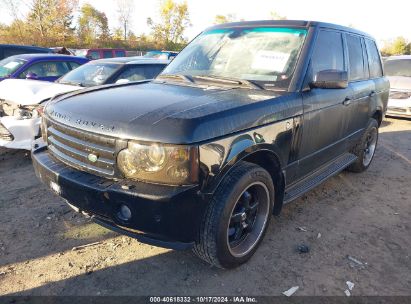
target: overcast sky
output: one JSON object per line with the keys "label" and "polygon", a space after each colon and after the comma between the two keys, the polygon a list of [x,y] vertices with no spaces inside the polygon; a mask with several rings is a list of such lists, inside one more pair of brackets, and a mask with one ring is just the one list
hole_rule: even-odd
{"label": "overcast sky", "polygon": [[[290,19],[298,19],[324,21],[344,25],[351,25],[360,30],[370,33],[380,42],[398,36],[404,36],[411,41],[411,0],[388,1],[368,0],[347,0],[343,1],[321,0],[187,0],[192,26],[186,31],[185,36],[190,40],[206,27],[212,25],[216,14],[235,14],[238,19],[253,20],[266,19],[270,17],[270,12],[274,11]],[[135,0],[135,9],[131,27],[136,34],[149,33],[146,23],[148,17],[156,18],[159,5],[159,0]],[[116,14],[116,5],[114,0],[80,0],[80,5],[87,2],[106,13],[111,28],[118,26]],[[3,9],[0,14],[1,22],[8,22],[10,17]]]}

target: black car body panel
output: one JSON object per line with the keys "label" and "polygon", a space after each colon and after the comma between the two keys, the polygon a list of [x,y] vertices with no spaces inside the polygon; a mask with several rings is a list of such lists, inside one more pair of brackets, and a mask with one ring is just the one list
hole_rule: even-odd
{"label": "black car body panel", "polygon": [[[374,118],[380,123],[384,116],[388,98],[389,84],[381,69],[378,77],[378,58],[368,59],[372,54],[367,44],[374,43],[371,37],[361,32],[332,24],[303,21],[261,21],[236,23],[217,26],[210,29],[268,27],[279,27],[283,26],[307,29],[307,34],[287,90],[270,90],[224,85],[212,86],[181,81],[167,81],[160,79],[153,81],[90,89],[61,96],[50,102],[45,111],[45,119],[48,123],[62,124],[94,136],[126,142],[130,140],[154,143],[194,146],[198,148],[198,182],[191,186],[166,186],[128,180],[116,175],[116,179],[106,189],[96,190],[92,179],[103,180],[103,184],[110,180],[61,164],[40,139],[33,151],[33,162],[39,177],[48,185],[54,181],[66,189],[60,195],[81,209],[108,219],[116,225],[143,231],[154,239],[187,243],[196,241],[205,209],[217,188],[224,178],[240,161],[245,160],[263,166],[271,175],[276,188],[274,212],[280,212],[286,191],[311,176],[320,169],[338,159],[344,158],[345,163],[335,165],[336,170],[342,170],[356,158],[348,154],[361,137],[370,119]],[[336,35],[342,56],[340,70],[349,71],[347,36],[351,35],[358,39],[363,55],[362,79],[350,80],[344,88],[319,88],[312,85],[318,41],[329,32]],[[120,223],[116,215],[119,202],[128,204],[138,216],[129,223]],[[130,183],[134,187],[132,191],[119,190],[122,183]],[[73,196],[70,189],[84,189],[84,194]],[[156,222],[155,215],[160,215],[161,220]],[[90,147],[85,153],[95,153]],[[317,174],[317,180],[323,180],[322,176]],[[114,161],[118,154],[112,154]]]}

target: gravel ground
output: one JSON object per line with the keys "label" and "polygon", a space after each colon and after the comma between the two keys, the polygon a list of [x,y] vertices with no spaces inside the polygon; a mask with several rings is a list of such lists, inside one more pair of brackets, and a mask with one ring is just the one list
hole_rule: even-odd
{"label": "gravel ground", "polygon": [[[146,245],[99,227],[67,207],[62,200],[51,193],[36,179],[27,152],[0,149],[0,295],[227,295],[279,295],[293,286],[300,286],[295,295],[344,295],[347,280],[355,283],[351,295],[411,295],[411,120],[395,119],[386,119],[380,131],[380,139],[375,158],[369,170],[361,174],[343,172],[296,201],[285,206],[281,215],[274,218],[260,248],[248,263],[236,269],[228,271],[212,268],[188,252],[178,252]],[[306,244],[311,250],[307,253],[297,253],[296,246]],[[76,250],[72,247],[95,243],[91,246]]]}

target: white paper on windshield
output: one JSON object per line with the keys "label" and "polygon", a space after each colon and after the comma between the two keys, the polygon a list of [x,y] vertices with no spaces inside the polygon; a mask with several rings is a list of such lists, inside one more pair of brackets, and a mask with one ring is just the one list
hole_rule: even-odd
{"label": "white paper on windshield", "polygon": [[17,62],[15,62],[11,61],[13,62],[9,62],[2,67],[4,67],[10,70],[13,69],[19,65],[19,63]]}
{"label": "white paper on windshield", "polygon": [[278,52],[274,51],[269,51],[259,50],[255,56],[252,65],[252,69],[261,70],[267,70],[277,72],[283,72],[289,59],[290,55],[289,53]]}

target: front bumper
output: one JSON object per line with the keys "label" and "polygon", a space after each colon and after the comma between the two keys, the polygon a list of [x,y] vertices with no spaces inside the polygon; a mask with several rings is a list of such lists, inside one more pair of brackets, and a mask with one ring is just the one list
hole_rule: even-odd
{"label": "front bumper", "polygon": [[13,116],[4,116],[0,118],[1,133],[0,136],[0,146],[7,148],[16,149],[20,149],[31,150],[32,143],[35,137],[39,135],[41,119],[39,118],[23,119],[19,119]]}
{"label": "front bumper", "polygon": [[386,115],[400,117],[411,118],[411,100],[409,99],[389,99],[387,107],[387,110]]}
{"label": "front bumper", "polygon": [[[116,181],[97,176],[77,170],[62,163],[51,156],[41,137],[33,143],[32,158],[36,174],[42,182],[80,211],[90,214],[96,222],[110,229],[135,238],[143,242],[162,247],[176,249],[187,249],[192,247],[196,238],[206,203],[198,194],[198,186],[168,186],[151,184],[126,180]],[[126,222],[120,219],[117,215],[121,205],[126,205],[131,211],[131,219]]]}

